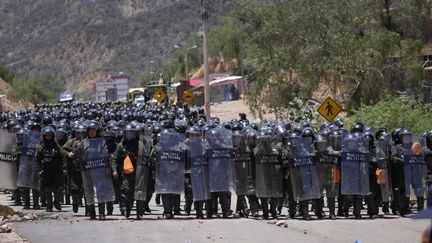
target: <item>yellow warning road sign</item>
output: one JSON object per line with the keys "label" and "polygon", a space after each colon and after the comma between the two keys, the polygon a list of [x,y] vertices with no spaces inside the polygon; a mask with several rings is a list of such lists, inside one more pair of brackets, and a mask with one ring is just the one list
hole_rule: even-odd
{"label": "yellow warning road sign", "polygon": [[183,100],[188,103],[192,103],[192,102],[194,98],[194,96],[192,92],[188,90],[184,92],[183,96]]}
{"label": "yellow warning road sign", "polygon": [[328,97],[320,106],[317,111],[323,117],[329,122],[332,122],[342,110],[342,107],[333,100],[332,98]]}
{"label": "yellow warning road sign", "polygon": [[166,97],[166,93],[164,91],[160,89],[156,89],[154,93],[152,98],[157,100],[158,102],[162,102]]}

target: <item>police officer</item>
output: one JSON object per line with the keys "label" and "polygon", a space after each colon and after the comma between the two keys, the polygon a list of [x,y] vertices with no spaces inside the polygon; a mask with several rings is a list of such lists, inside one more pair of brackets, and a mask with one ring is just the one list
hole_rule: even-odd
{"label": "police officer", "polygon": [[[211,203],[211,197],[210,192],[208,186],[208,166],[205,147],[205,143],[201,136],[202,132],[199,127],[189,127],[186,132],[186,142],[187,148],[186,152],[185,175],[186,180],[190,180],[190,184],[191,188],[185,188],[185,190],[190,189],[190,197],[195,198],[194,203],[193,201],[196,212],[196,219],[203,219],[204,217],[203,210],[205,201],[209,206]],[[207,213],[208,218],[213,217],[210,213],[211,210],[208,210]],[[193,194],[194,189],[197,193]]]}
{"label": "police officer", "polygon": [[369,192],[366,198],[367,206],[368,204],[367,213],[372,220],[378,216],[378,207],[376,202],[377,198],[377,194],[379,190],[376,175],[376,171],[378,167],[376,156],[375,157],[376,151],[374,138],[374,134],[372,129],[366,129],[363,134],[364,136],[371,155],[371,159],[369,165]]}
{"label": "police officer", "polygon": [[130,216],[134,201],[135,181],[135,171],[131,172],[130,173],[124,170],[125,160],[129,159],[133,167],[133,168],[137,168],[137,163],[138,155],[140,144],[138,137],[138,132],[131,124],[127,124],[123,130],[123,138],[122,142],[118,144],[116,149],[111,159],[111,165],[113,173],[114,180],[120,180],[121,198],[120,208],[121,214],[126,216],[128,219]]}
{"label": "police officer", "polygon": [[[87,132],[86,127],[82,124],[78,124],[74,129],[72,138],[67,141],[62,148],[66,158],[67,167],[70,191],[72,198],[72,204],[73,212],[76,213],[78,212],[78,208],[81,201],[81,197],[83,192],[83,184],[80,165],[78,159],[75,154],[82,140],[84,140],[87,136]],[[86,207],[86,217],[89,214],[88,207]]]}
{"label": "police officer", "polygon": [[[87,130],[87,138],[83,139],[78,146],[80,147],[79,151],[77,155],[80,159],[88,157],[89,151],[91,140],[97,138],[101,136],[100,131],[100,126],[98,122],[94,121],[89,121],[86,128]],[[105,220],[106,216],[105,217],[105,212],[106,202],[98,202],[99,220]],[[88,202],[87,203],[90,215],[90,219],[96,219],[95,205]],[[107,147],[105,143],[103,143],[99,152],[101,153],[100,156],[102,157],[108,152]],[[85,170],[84,165],[86,161],[80,161],[81,166],[81,170]],[[112,202],[109,202],[111,210],[113,207]],[[93,187],[97,182],[98,181],[93,181]],[[98,178],[96,178],[90,178],[94,180]],[[95,192],[98,193],[103,193],[101,192]]]}
{"label": "police officer", "polygon": [[[46,197],[47,202],[47,206],[46,211],[51,213],[54,205],[57,210],[61,211],[60,199],[61,201],[62,172],[67,175],[67,170],[66,163],[64,163],[63,155],[61,152],[60,147],[55,140],[55,132],[53,128],[49,126],[47,126],[42,129],[43,140],[38,147],[36,155],[37,161],[37,170],[41,178],[41,185],[44,189]],[[54,195],[54,202],[53,199],[53,193]]]}
{"label": "police officer", "polygon": [[[21,190],[21,194],[24,201],[24,208],[29,210],[30,206],[30,188],[22,187]],[[39,190],[32,188],[33,207],[34,210],[40,209],[39,203],[39,199],[40,195]],[[17,132],[17,149],[16,147],[17,157],[18,161],[20,161],[21,154],[21,150],[20,145],[21,147],[22,142],[23,141],[19,142],[19,138],[20,134],[22,139],[24,135],[25,135],[22,130],[21,130]],[[31,125],[29,122],[30,128],[30,132],[40,133],[41,132],[41,128],[39,124],[31,121]],[[35,177],[39,176],[35,174],[30,177]],[[33,146],[32,150],[33,154],[35,151]],[[40,189],[40,184],[39,187]]]}

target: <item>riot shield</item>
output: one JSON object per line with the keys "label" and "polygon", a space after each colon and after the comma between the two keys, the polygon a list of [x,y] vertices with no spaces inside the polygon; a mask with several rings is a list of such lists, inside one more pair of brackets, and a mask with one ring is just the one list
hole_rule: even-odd
{"label": "riot shield", "polygon": [[42,141],[42,136],[40,132],[31,132],[26,134],[25,134],[22,146],[19,171],[18,173],[17,186],[22,187],[28,188],[40,191],[40,178],[37,172],[36,165],[37,167],[36,155],[37,145]]}
{"label": "riot shield", "polygon": [[233,141],[234,157],[232,161],[232,169],[234,190],[237,195],[246,195],[249,189],[248,174],[249,168],[251,161],[250,153],[247,151],[246,136],[238,131],[233,134]]}
{"label": "riot shield", "polygon": [[279,140],[276,136],[270,135],[258,135],[256,141],[256,146],[254,150],[255,159],[256,163],[256,196],[262,198],[278,198],[283,196],[283,178],[281,161],[281,157],[275,146]]}
{"label": "riot shield", "polygon": [[332,151],[334,151],[333,149],[328,143],[327,139],[324,137],[318,137],[317,140],[317,166],[317,172],[320,182],[321,191],[322,195],[324,190],[326,195],[326,196],[330,198],[335,198],[339,195],[340,183],[340,170],[338,160],[340,157],[334,154],[330,154],[328,148],[332,148]]}
{"label": "riot shield", "polygon": [[184,189],[185,160],[184,150],[181,146],[185,139],[184,135],[176,132],[177,131],[170,131],[166,130],[160,133],[160,139],[159,144],[157,148],[157,157],[156,176],[155,183],[156,181],[155,189],[156,193],[165,194],[179,194],[183,193]]}
{"label": "riot shield", "polygon": [[134,198],[135,200],[146,201],[149,176],[149,172],[150,158],[149,156],[151,152],[151,145],[149,145],[147,140],[140,139],[140,141],[144,141],[139,143],[139,149],[137,159],[137,165],[135,177],[135,185]]}
{"label": "riot shield", "polygon": [[418,197],[424,197],[425,189],[425,160],[423,155],[421,152],[421,147],[420,143],[413,143],[411,134],[406,134],[408,135],[403,135],[402,142],[403,147],[404,167],[404,176],[406,197],[410,197],[411,191],[411,187],[414,191],[414,194]]}
{"label": "riot shield", "polygon": [[341,193],[344,195],[367,195],[369,191],[369,169],[370,155],[363,137],[355,134],[347,134],[344,138],[342,144],[341,167]]}
{"label": "riot shield", "polygon": [[99,137],[97,138],[88,138],[83,140],[80,146],[77,150],[80,157],[80,164],[86,203],[89,205],[93,205],[96,203],[101,203],[113,201],[115,200],[115,195],[113,186],[111,168],[108,162],[109,155],[105,143],[104,138]]}
{"label": "riot shield", "polygon": [[204,141],[200,138],[198,139],[190,140],[189,145],[191,164],[191,179],[193,195],[193,201],[200,201],[210,199],[211,197],[209,185],[209,170],[207,160],[205,156],[205,150]]}
{"label": "riot shield", "polygon": [[293,194],[297,201],[302,201],[320,198],[321,196],[319,180],[317,173],[317,169],[315,161],[315,156],[312,144],[308,142],[304,139],[300,137],[296,139],[291,139],[291,144],[290,146],[293,158],[290,167],[291,180],[293,189]]}
{"label": "riot shield", "polygon": [[207,131],[207,139],[209,147],[208,153],[209,173],[209,186],[211,192],[225,192],[229,191],[232,184],[232,169],[231,171],[232,151],[233,147],[232,140],[232,132],[224,128],[215,128]]}
{"label": "riot shield", "polygon": [[391,177],[389,171],[390,156],[389,155],[389,144],[387,140],[377,140],[375,143],[375,155],[377,162],[377,169],[376,173],[377,181],[380,187],[382,202],[389,202],[391,190],[391,180],[390,182]]}
{"label": "riot shield", "polygon": [[0,189],[17,189],[17,167],[16,160],[12,154],[13,150],[16,145],[16,134],[1,130],[0,133]]}

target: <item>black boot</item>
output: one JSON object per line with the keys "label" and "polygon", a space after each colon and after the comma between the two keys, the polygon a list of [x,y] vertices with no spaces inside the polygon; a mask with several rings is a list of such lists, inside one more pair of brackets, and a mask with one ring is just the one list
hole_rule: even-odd
{"label": "black boot", "polygon": [[53,210],[53,201],[52,192],[49,190],[45,190],[45,196],[47,204],[46,211],[48,212],[52,212]]}
{"label": "black boot", "polygon": [[335,220],[336,219],[335,210],[335,199],[333,198],[327,198],[328,202],[329,212],[329,219]]}
{"label": "black boot", "polygon": [[78,199],[75,195],[72,200],[72,208],[74,213],[78,213],[78,209],[79,205]]}
{"label": "black boot", "polygon": [[38,210],[40,209],[39,200],[40,195],[39,192],[33,189],[32,188],[33,204],[33,208],[34,210]]}
{"label": "black boot", "polygon": [[65,203],[66,205],[70,205],[71,203],[71,199],[70,201],[71,195],[70,194],[66,194],[64,195],[65,197]]}
{"label": "black boot", "polygon": [[54,207],[59,211],[61,211],[61,202],[60,204],[62,197],[63,199],[62,192],[61,188],[57,188],[55,189],[54,190]]}
{"label": "black boot", "polygon": [[255,196],[248,196],[250,207],[252,215],[254,218],[258,218],[259,217],[259,213],[258,198]]}
{"label": "black boot", "polygon": [[378,215],[378,209],[376,205],[375,198],[374,200],[374,195],[371,193],[370,192],[367,196],[368,214],[371,219],[375,219]]}
{"label": "black boot", "polygon": [[290,198],[288,202],[288,206],[289,216],[290,219],[295,219],[297,211],[296,208],[297,210],[297,205],[296,201],[295,201]]}
{"label": "black boot", "polygon": [[181,198],[180,194],[173,194],[171,195],[172,205],[174,209],[174,215],[181,215],[181,209],[180,204]]}
{"label": "black boot", "polygon": [[261,201],[262,211],[263,212],[262,219],[267,220],[269,219],[268,201],[267,198],[263,198],[259,201]]}
{"label": "black boot", "polygon": [[230,197],[228,193],[222,191],[220,201],[221,202],[222,214],[223,218],[228,218],[230,214],[229,209],[230,211]]}
{"label": "black boot", "polygon": [[202,219],[204,218],[203,213],[203,203],[205,202],[201,201],[196,201],[198,202],[194,202],[194,206],[196,211],[196,218],[198,219]]}
{"label": "black boot", "polygon": [[174,217],[173,212],[172,214],[173,208],[173,203],[172,199],[173,199],[171,194],[165,194],[161,195],[162,199],[162,203],[164,208],[163,217],[166,219],[173,219]]}
{"label": "black boot", "polygon": [[145,201],[144,204],[144,211],[148,213],[151,213],[151,210],[149,206],[149,202]]}
{"label": "black boot", "polygon": [[137,220],[141,220],[141,219],[144,214],[144,205],[145,201],[139,200],[137,200],[136,203],[136,210]]}
{"label": "black boot", "polygon": [[95,205],[89,205],[88,208],[89,208],[89,212],[90,220],[96,220],[96,216]]}
{"label": "black boot", "polygon": [[98,203],[99,221],[100,220],[104,220],[106,219],[105,212],[105,203]]}
{"label": "black boot", "polygon": [[245,196],[239,196],[237,202],[238,206],[237,211],[241,217],[243,217],[247,218],[249,216],[250,210],[249,210],[247,205],[246,198]]}
{"label": "black boot", "polygon": [[312,204],[314,207],[314,212],[318,219],[323,219],[323,216],[322,211],[323,205],[321,203],[321,199],[314,199],[313,201],[312,199]]}
{"label": "black boot", "polygon": [[354,215],[356,219],[361,219],[361,211],[363,198],[360,196],[356,196],[355,195],[353,204],[354,208]]}
{"label": "black boot", "polygon": [[21,192],[20,189],[17,189],[13,191],[14,197],[14,205],[17,206],[22,206],[21,196]]}
{"label": "black boot", "polygon": [[192,206],[193,201],[192,201],[187,198],[186,199],[184,208],[187,216],[189,216],[191,212]]}
{"label": "black boot", "polygon": [[131,217],[130,216],[130,211],[131,211],[129,199],[127,197],[123,192],[121,198],[120,210],[122,214],[123,215],[127,218]]}
{"label": "black boot", "polygon": [[40,193],[41,207],[47,207],[46,196],[45,188],[46,187],[42,186],[40,188]]}
{"label": "black boot", "polygon": [[353,198],[352,196],[344,196],[343,209],[342,207],[343,216],[347,218],[348,216],[349,218],[349,209],[351,205]]}
{"label": "black boot", "polygon": [[106,203],[107,205],[107,215],[113,215],[113,213],[114,207],[113,202],[108,202]]}
{"label": "black boot", "polygon": [[213,203],[212,199],[207,200],[205,201],[206,213],[206,218],[209,219],[213,218]]}
{"label": "black boot", "polygon": [[156,196],[155,200],[157,205],[160,205],[161,199],[161,195],[160,194],[156,194]]}
{"label": "black boot", "polygon": [[418,212],[422,211],[424,208],[424,197],[417,197],[417,206]]}
{"label": "black boot", "polygon": [[311,218],[309,214],[309,202],[307,201],[302,201],[300,202],[301,206],[302,216],[304,220],[309,220],[307,221],[311,220]]}
{"label": "black boot", "polygon": [[343,195],[339,195],[338,198],[338,205],[337,216],[341,216],[339,217],[345,216],[344,211],[344,203],[345,199],[344,199]]}
{"label": "black boot", "polygon": [[128,218],[130,217],[131,213],[131,207],[129,206],[128,205],[125,209],[125,217]]}
{"label": "black boot", "polygon": [[276,198],[271,198],[270,201],[270,214],[271,214],[273,219],[277,219],[278,216],[277,211],[278,199]]}
{"label": "black boot", "polygon": [[284,201],[284,197],[278,199],[277,210],[277,214],[280,215],[281,215]]}
{"label": "black boot", "polygon": [[[30,189],[26,188],[21,188],[21,193],[22,199],[24,202],[24,209],[30,209]],[[19,190],[18,188],[17,190]]]}
{"label": "black boot", "polygon": [[383,202],[382,205],[383,203],[382,210],[384,214],[389,214],[389,202]]}

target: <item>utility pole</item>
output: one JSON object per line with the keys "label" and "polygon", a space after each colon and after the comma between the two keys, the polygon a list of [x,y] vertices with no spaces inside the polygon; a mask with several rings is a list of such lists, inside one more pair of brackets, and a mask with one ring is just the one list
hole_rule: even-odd
{"label": "utility pole", "polygon": [[210,93],[209,76],[208,55],[208,21],[209,17],[208,0],[202,0],[202,7],[203,9],[202,16],[204,33],[203,38],[203,50],[204,56],[203,54],[204,64],[204,106],[205,114],[208,120],[211,116],[210,107]]}
{"label": "utility pole", "polygon": [[185,55],[184,53],[185,57],[184,59],[185,63],[185,67],[186,79],[189,83],[189,75],[188,60],[188,53],[187,44],[185,44]]}
{"label": "utility pole", "polygon": [[191,47],[187,47],[187,42],[185,42],[184,48],[180,47],[179,45],[175,45],[174,48],[179,49],[183,49],[184,53],[185,69],[185,77],[188,82],[189,80],[189,73],[188,56],[188,51],[192,50],[193,49],[197,48],[197,45],[195,45]]}

